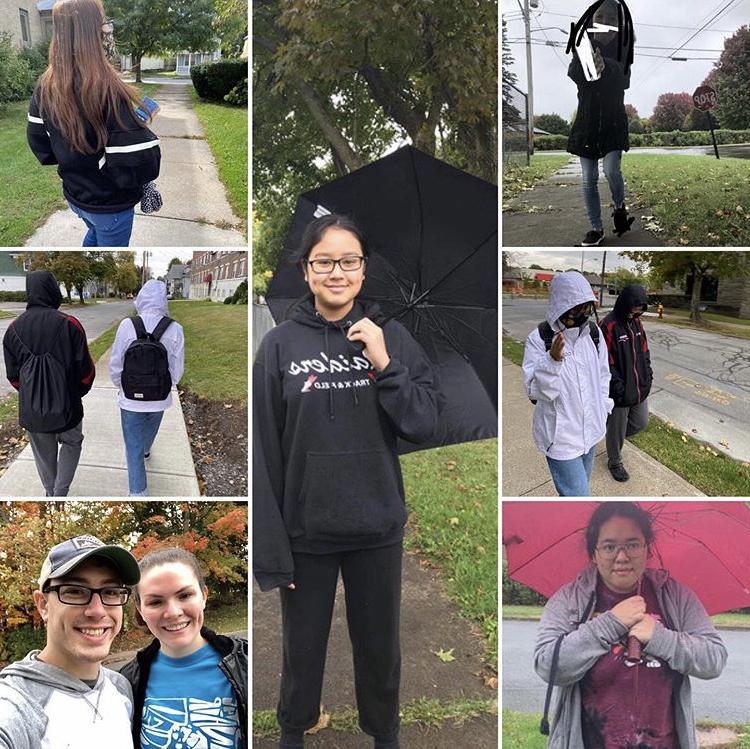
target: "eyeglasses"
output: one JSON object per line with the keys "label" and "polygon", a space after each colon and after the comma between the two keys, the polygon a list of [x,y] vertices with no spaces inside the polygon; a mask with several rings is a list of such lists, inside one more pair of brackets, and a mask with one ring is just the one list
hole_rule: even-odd
{"label": "eyeglasses", "polygon": [[96,589],[78,585],[68,584],[62,584],[47,587],[43,592],[56,592],[60,602],[69,605],[84,606],[90,603],[95,593],[99,595],[103,605],[108,606],[124,606],[129,599],[130,589],[123,586],[110,586]]}
{"label": "eyeglasses", "polygon": [[605,543],[596,547],[596,549],[604,559],[615,559],[622,549],[629,558],[636,558],[642,555],[647,545],[640,541],[632,541],[624,544]]}
{"label": "eyeglasses", "polygon": [[342,271],[355,271],[360,269],[364,262],[364,256],[346,256],[337,260],[327,258],[323,258],[312,260],[308,260],[307,263],[312,269],[315,274],[327,274],[331,273],[337,264]]}

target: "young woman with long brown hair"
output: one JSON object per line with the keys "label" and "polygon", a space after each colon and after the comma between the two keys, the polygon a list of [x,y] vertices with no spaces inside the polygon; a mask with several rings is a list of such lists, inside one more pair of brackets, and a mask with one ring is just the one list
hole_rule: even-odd
{"label": "young woman with long brown hair", "polygon": [[27,134],[30,147],[42,165],[57,165],[63,184],[63,193],[71,208],[89,227],[82,246],[128,246],[132,229],[135,205],[140,202],[146,185],[158,176],[160,163],[159,140],[134,113],[141,97],[137,90],[123,82],[107,58],[107,51],[113,49],[111,21],[106,20],[101,0],[61,0],[53,7],[53,30],[49,53],[49,65],[37,84],[29,108]]}

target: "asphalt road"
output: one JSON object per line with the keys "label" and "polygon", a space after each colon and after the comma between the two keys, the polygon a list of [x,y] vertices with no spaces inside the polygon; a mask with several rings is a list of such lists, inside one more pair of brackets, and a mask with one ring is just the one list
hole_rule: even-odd
{"label": "asphalt road", "polygon": [[[64,312],[77,318],[84,327],[89,342],[95,339],[114,324],[130,314],[133,310],[133,300],[129,301],[100,303],[88,302],[84,308],[78,306],[69,308],[63,307]],[[14,391],[6,379],[4,358],[0,355],[0,397],[4,397]],[[1,303],[0,309],[21,313],[25,308],[25,303]],[[4,335],[13,320],[10,318],[0,319],[0,340]]]}
{"label": "asphalt road", "polygon": [[[651,412],[676,426],[687,434],[711,444],[715,449],[743,461],[750,461],[750,340],[742,339],[674,326],[657,321],[648,312],[643,321],[647,333],[654,375],[654,383],[649,399]],[[510,299],[504,296],[502,306],[502,328],[521,341],[546,315],[547,300]]]}
{"label": "asphalt road", "polygon": [[[750,702],[750,684],[746,676],[750,671],[750,632],[722,630],[721,636],[729,654],[726,668],[718,679],[707,681],[695,678],[691,680],[696,719],[708,719],[724,723],[745,723],[748,719],[748,706]],[[525,712],[542,713],[547,686],[533,670],[533,652],[537,626],[537,622],[503,620],[502,626],[502,708]]]}

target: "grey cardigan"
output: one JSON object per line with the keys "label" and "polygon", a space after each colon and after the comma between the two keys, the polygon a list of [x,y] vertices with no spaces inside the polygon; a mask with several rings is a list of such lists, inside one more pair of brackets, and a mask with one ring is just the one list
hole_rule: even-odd
{"label": "grey cardigan", "polygon": [[[556,698],[553,703],[550,735],[547,746],[556,749],[580,749],[584,746],[581,723],[582,708],[579,682],[599,658],[626,634],[627,629],[610,611],[580,624],[595,593],[598,572],[592,564],[578,575],[577,579],[558,590],[546,604],[539,627],[534,655],[534,668],[541,678],[549,682],[554,645],[559,636],[564,634],[554,679]],[[657,623],[653,638],[643,649],[645,653],[665,661],[671,668],[683,675],[675,701],[675,725],[681,749],[697,749],[689,675],[704,679],[718,678],[725,666],[727,653],[722,641],[701,603],[692,591],[669,576],[667,571],[648,569],[644,572],[654,587],[662,611],[676,631]]]}

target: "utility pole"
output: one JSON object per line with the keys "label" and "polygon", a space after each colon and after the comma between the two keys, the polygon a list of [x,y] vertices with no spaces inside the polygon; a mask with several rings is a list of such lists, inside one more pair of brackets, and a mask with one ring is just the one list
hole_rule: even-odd
{"label": "utility pole", "polygon": [[601,274],[600,281],[600,288],[599,303],[600,309],[603,305],[603,299],[604,295],[605,287],[606,286],[604,276],[605,276],[606,260],[606,249],[603,253]]}
{"label": "utility pole", "polygon": [[527,83],[528,90],[527,95],[528,134],[529,144],[529,155],[533,155],[534,151],[534,109],[533,86],[532,55],[531,39],[530,16],[530,8],[538,8],[538,0],[524,0],[524,14],[526,45]]}

